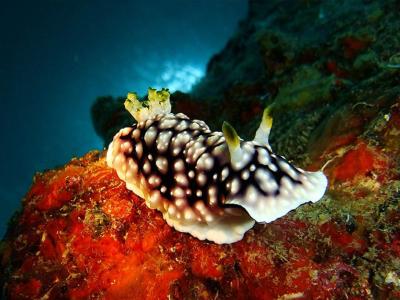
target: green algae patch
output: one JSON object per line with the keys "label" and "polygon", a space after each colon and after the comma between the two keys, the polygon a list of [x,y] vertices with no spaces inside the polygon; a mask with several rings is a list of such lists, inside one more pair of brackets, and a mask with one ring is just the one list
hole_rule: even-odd
{"label": "green algae patch", "polygon": [[293,76],[292,81],[280,88],[278,93],[273,102],[273,111],[276,113],[308,107],[316,103],[320,104],[325,102],[329,102],[332,98],[331,91],[333,88],[336,80],[334,75],[324,76],[313,66],[302,66],[297,70]]}

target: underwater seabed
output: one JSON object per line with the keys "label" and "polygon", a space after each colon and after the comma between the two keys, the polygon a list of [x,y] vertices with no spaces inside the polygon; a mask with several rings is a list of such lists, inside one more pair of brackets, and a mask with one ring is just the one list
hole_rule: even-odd
{"label": "underwater seabed", "polygon": [[[105,151],[94,151],[73,160],[60,168],[37,175],[23,202],[23,209],[14,219],[0,247],[1,281],[7,299],[88,299],[357,299],[400,299],[400,175],[400,78],[398,1],[350,1],[339,4],[329,1],[300,1],[282,6],[280,1],[250,1],[249,14],[225,49],[210,61],[205,79],[189,94],[177,92],[171,95],[173,112],[182,112],[193,118],[205,120],[213,130],[220,130],[223,119],[231,122],[243,138],[251,139],[259,125],[263,107],[272,105],[271,113],[274,119],[270,142],[273,150],[304,169],[314,171],[322,169],[329,183],[325,196],[319,202],[307,204],[268,224],[257,224],[236,243],[220,245],[197,239],[188,234],[179,232],[168,226],[160,213],[147,207],[143,200],[127,189],[125,184],[105,162]],[[93,106],[94,126],[107,144],[118,129],[132,122],[120,99],[102,98]]]}

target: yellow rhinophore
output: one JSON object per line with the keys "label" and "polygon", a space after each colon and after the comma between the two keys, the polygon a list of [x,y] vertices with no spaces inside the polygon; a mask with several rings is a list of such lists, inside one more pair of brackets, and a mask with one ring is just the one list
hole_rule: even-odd
{"label": "yellow rhinophore", "polygon": [[262,119],[259,127],[256,132],[256,134],[254,140],[255,141],[261,144],[265,145],[269,145],[269,135],[272,127],[273,121],[273,119],[270,114],[271,112],[271,106],[269,106],[264,109]]}

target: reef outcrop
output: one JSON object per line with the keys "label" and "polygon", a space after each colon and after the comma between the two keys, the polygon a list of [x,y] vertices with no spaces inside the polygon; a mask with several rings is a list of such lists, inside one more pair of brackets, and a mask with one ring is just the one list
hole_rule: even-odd
{"label": "reef outcrop", "polygon": [[[400,299],[400,88],[399,29],[399,1],[348,1],[339,4],[335,1],[253,1],[249,2],[249,14],[225,48],[210,61],[206,77],[189,95],[177,92],[171,95],[174,112],[183,112],[194,118],[202,119],[218,131],[224,119],[234,123],[243,137],[252,137],[258,125],[263,107],[272,103],[274,122],[271,138],[272,149],[307,170],[323,169],[329,180],[329,190],[322,200],[312,205],[308,204],[269,224],[258,224],[246,234],[243,240],[229,245],[219,245],[198,240],[187,234],[178,232],[167,225],[159,212],[147,208],[143,201],[128,190],[113,170],[106,166],[103,152],[92,152],[81,158],[74,159],[63,167],[36,175],[32,186],[23,201],[23,209],[11,220],[9,229],[0,246],[0,274],[3,294],[10,299],[88,299],[323,299]],[[95,127],[106,143],[118,129],[131,122],[120,100],[102,97],[93,108]]]}
{"label": "reef outcrop", "polygon": [[[385,201],[369,204],[375,196],[370,193],[362,197],[343,190],[335,189],[317,208],[308,204],[271,224],[257,225],[247,233],[242,241],[229,245],[220,245],[199,240],[185,233],[181,233],[168,226],[159,212],[147,208],[143,201],[127,189],[114,170],[106,166],[104,153],[92,152],[81,158],[73,160],[61,168],[36,175],[33,184],[24,201],[24,208],[14,220],[1,246],[1,268],[5,294],[8,299],[89,299],[269,299],[323,299],[340,298],[344,293],[351,299],[371,298],[379,281],[381,294],[399,296],[394,288],[397,278],[395,264],[398,259],[400,242],[395,222],[399,217],[395,193]],[[372,155],[374,150],[362,145],[350,151],[358,151],[360,155]],[[350,206],[367,206],[358,214]],[[372,220],[367,218],[368,213],[379,220]],[[347,215],[340,209],[346,205]],[[371,180],[363,174],[358,175],[367,180]],[[372,279],[370,271],[376,269]],[[363,188],[359,193],[367,191]]]}

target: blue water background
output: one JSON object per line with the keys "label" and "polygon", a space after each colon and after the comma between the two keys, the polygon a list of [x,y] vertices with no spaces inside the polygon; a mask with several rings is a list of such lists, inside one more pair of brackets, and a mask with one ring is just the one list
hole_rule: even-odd
{"label": "blue water background", "polygon": [[31,184],[34,173],[66,163],[74,156],[79,156],[92,149],[102,149],[102,142],[96,135],[91,124],[90,107],[96,97],[102,95],[121,96],[131,89],[143,94],[148,86],[159,87],[163,86],[186,91],[204,74],[207,62],[213,54],[219,51],[234,32],[240,19],[244,18],[247,12],[247,0],[149,0],[145,1],[65,0],[47,0],[43,1],[1,1],[0,6],[0,123],[2,131],[0,153],[1,164],[0,197],[0,237],[4,234],[7,221],[19,206],[21,199]]}

